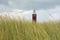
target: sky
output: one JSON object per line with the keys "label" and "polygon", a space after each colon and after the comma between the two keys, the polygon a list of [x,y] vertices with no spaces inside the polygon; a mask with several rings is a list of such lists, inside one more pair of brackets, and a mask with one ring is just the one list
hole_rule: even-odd
{"label": "sky", "polygon": [[[34,8],[36,10],[37,18],[38,21],[46,21],[50,19],[51,20],[60,20],[60,0],[0,0],[0,14],[9,13],[11,15],[16,15],[23,17],[27,19],[32,19],[31,16],[33,12]],[[17,13],[18,13],[19,14],[17,14]]]}

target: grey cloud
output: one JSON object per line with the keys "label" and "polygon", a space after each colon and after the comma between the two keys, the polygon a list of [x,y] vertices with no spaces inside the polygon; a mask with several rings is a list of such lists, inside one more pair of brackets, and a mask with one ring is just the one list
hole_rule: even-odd
{"label": "grey cloud", "polygon": [[10,10],[12,9],[7,6],[2,4],[0,4],[0,5],[0,12],[12,11]]}
{"label": "grey cloud", "polygon": [[51,0],[47,1],[47,0],[46,1],[42,0],[44,1],[38,0],[16,0],[12,1],[16,4],[13,4],[16,6],[12,6],[19,9],[45,9],[54,8],[57,4],[59,7],[60,3],[60,0]]}
{"label": "grey cloud", "polygon": [[[30,9],[45,9],[54,8],[55,6],[59,6],[60,4],[60,0],[0,0],[0,3],[7,4],[9,5],[7,6],[10,6],[12,8],[23,9],[23,10]],[[9,4],[9,1],[13,2],[11,3],[13,4]]]}
{"label": "grey cloud", "polygon": [[8,5],[8,0],[0,0],[0,4]]}
{"label": "grey cloud", "polygon": [[8,4],[8,0],[0,0],[0,12],[1,12],[11,11],[12,7],[11,9],[10,6]]}

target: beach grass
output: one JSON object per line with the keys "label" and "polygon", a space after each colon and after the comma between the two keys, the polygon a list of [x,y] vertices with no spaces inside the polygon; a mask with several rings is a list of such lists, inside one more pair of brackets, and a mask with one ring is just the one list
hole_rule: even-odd
{"label": "beach grass", "polygon": [[19,20],[7,18],[5,19],[1,19],[0,22],[0,40],[60,40],[60,22],[52,22],[52,21],[40,23],[36,22],[35,24],[35,22],[31,22],[22,20]]}

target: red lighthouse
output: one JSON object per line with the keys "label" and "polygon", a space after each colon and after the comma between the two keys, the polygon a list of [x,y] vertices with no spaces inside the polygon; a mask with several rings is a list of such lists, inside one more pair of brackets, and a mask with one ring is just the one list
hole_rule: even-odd
{"label": "red lighthouse", "polygon": [[37,15],[35,11],[36,10],[33,10],[32,19],[35,23],[37,20]]}

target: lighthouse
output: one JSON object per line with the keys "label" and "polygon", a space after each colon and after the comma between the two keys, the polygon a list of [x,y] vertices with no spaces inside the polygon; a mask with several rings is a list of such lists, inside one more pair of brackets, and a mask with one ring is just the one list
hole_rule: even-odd
{"label": "lighthouse", "polygon": [[32,21],[36,22],[37,20],[37,15],[35,10],[33,10],[32,19]]}

